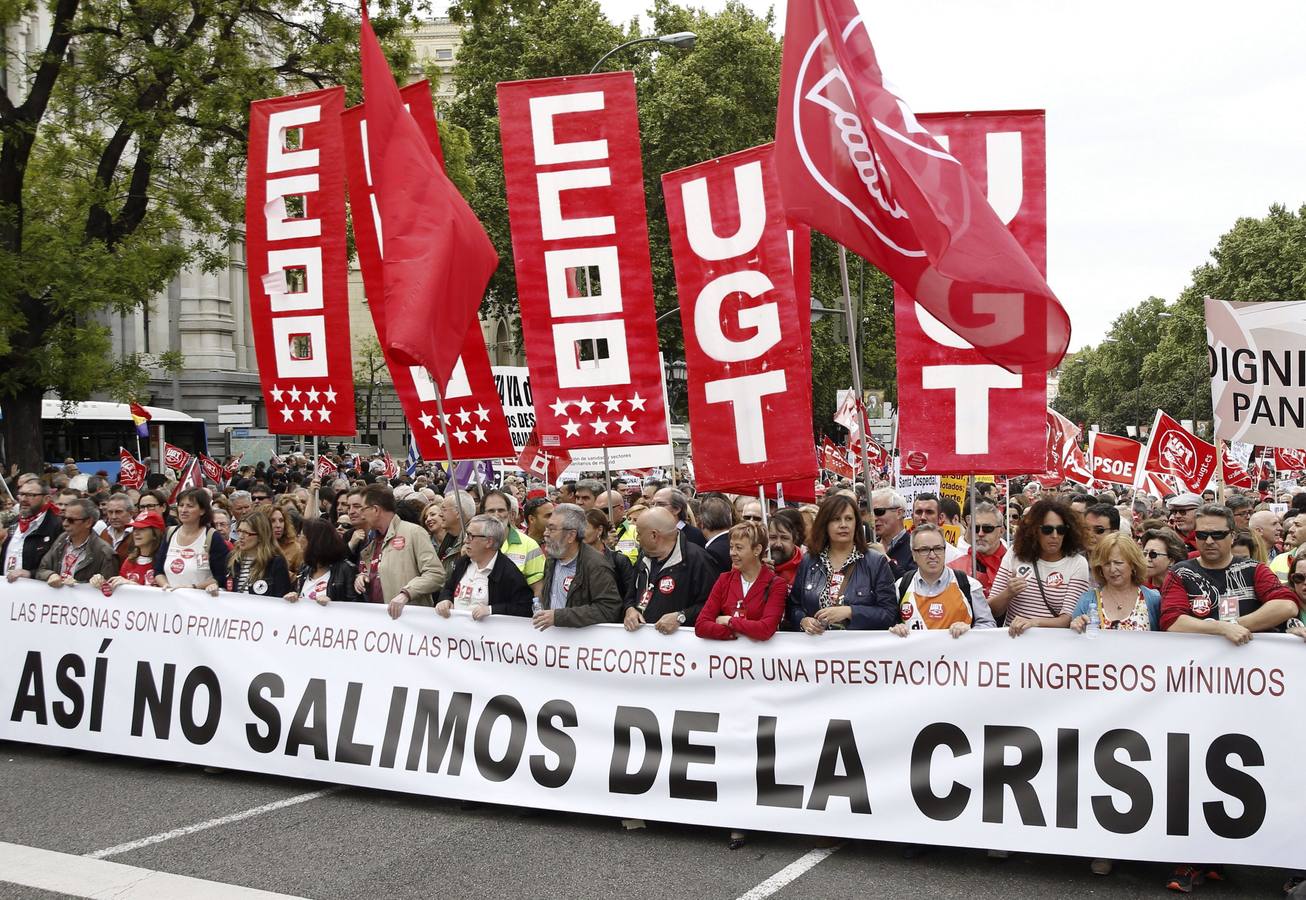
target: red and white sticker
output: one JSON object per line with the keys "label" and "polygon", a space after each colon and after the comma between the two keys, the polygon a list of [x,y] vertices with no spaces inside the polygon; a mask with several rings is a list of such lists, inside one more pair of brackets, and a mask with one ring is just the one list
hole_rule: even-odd
{"label": "red and white sticker", "polygon": [[900,603],[900,616],[902,621],[905,622],[909,621],[912,617],[914,613],[914,608],[912,604],[907,602]]}
{"label": "red and white sticker", "polygon": [[562,585],[564,593],[568,593],[570,589],[575,576],[573,575],[569,575],[564,577]]}
{"label": "red and white sticker", "polygon": [[392,547],[396,550],[403,550],[406,546],[406,538],[403,536],[396,536],[392,541]]}
{"label": "red and white sticker", "polygon": [[669,594],[675,589],[676,583],[674,577],[670,576],[665,576],[660,579],[658,587],[659,591],[663,594]]}
{"label": "red and white sticker", "polygon": [[185,564],[184,560],[180,558],[175,558],[170,565],[171,571],[175,574],[181,574],[185,568]]}

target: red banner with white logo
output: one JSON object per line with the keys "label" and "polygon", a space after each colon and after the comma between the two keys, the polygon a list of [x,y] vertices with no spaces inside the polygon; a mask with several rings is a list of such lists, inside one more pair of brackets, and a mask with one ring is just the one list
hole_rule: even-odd
{"label": "red banner with white logo", "polygon": [[204,454],[199,454],[200,465],[204,476],[214,483],[220,485],[227,479],[226,469],[221,464]]}
{"label": "red banner with white logo", "polygon": [[1200,494],[1210,485],[1215,476],[1217,452],[1215,446],[1199,439],[1169,415],[1158,409],[1143,455],[1145,471],[1152,474],[1170,476],[1186,491]]}
{"label": "red banner with white logo", "polygon": [[541,446],[538,432],[533,430],[527,442],[516,461],[518,467],[551,485],[556,484],[571,463],[571,453],[555,446],[547,447]]}
{"label": "red banner with white logo", "polygon": [[1005,228],[964,163],[934,140],[906,103],[886,86],[867,29],[852,0],[815,0],[789,3],[776,130],[778,165],[789,215],[821,231],[868,260],[905,287],[942,322],[980,349],[989,360],[1013,371],[1045,371],[1057,364],[1069,343],[1070,320],[1034,264]]}
{"label": "red banner with white logo", "polygon": [[165,442],[163,455],[165,464],[167,467],[177,471],[184,469],[192,459],[192,455],[186,451],[169,443]]}
{"label": "red banner with white logo", "polygon": [[128,488],[138,489],[144,484],[147,473],[145,466],[124,448],[120,447],[120,467],[117,482]]}
{"label": "red banner with white logo", "polygon": [[[435,383],[423,367],[403,365],[394,360],[385,337],[392,324],[388,321],[384,301],[383,251],[384,241],[372,182],[366,136],[365,105],[346,109],[342,118],[354,233],[361,273],[383,355],[403,411],[423,459],[443,459],[446,455],[438,414]],[[444,407],[454,460],[500,457],[514,452],[479,322],[465,331],[460,354],[445,390]],[[399,93],[438,163],[442,161],[437,125],[428,82],[422,81],[404,87]]]}
{"label": "red banner with white logo", "polygon": [[314,478],[320,482],[325,482],[335,477],[339,472],[339,467],[331,460],[327,456],[323,455],[318,457],[314,473]]}
{"label": "red banner with white logo", "polygon": [[251,106],[247,177],[246,250],[251,322],[270,433],[331,436],[354,435],[356,426],[349,322],[345,217],[345,174],[340,122],[345,89],[335,88],[254,102]]}
{"label": "red banner with white logo", "polygon": [[848,461],[847,449],[833,444],[829,438],[824,438],[821,447],[821,467],[834,474],[844,478],[854,478],[854,465]]}
{"label": "red banner with white logo", "polygon": [[1091,432],[1089,442],[1089,454],[1094,478],[1100,481],[1131,486],[1138,480],[1143,448],[1142,444],[1129,438],[1097,432]]}
{"label": "red banner with white logo", "polygon": [[668,441],[654,311],[634,74],[618,73],[500,83],[498,89],[504,170],[521,315],[540,439],[546,446],[556,439],[558,449],[664,444]]}
{"label": "red banner with white logo", "polygon": [[[1032,370],[1019,375],[995,364],[895,284],[895,326],[898,364],[899,442],[905,460],[924,454],[925,466],[919,470],[905,466],[903,471],[946,474],[998,471],[1014,474],[1044,472],[1045,460],[1037,437],[1045,431],[1046,372]],[[1044,111],[921,114],[917,119],[985,192],[989,203],[1041,274],[1046,274],[1046,144]]]}
{"label": "red banner with white logo", "polygon": [[694,441],[697,487],[705,491],[742,483],[764,484],[817,477],[811,422],[811,374],[809,348],[801,342],[800,313],[795,295],[786,222],[774,170],[771,145],[767,144],[662,175],[678,291],[688,372],[690,425]]}
{"label": "red banner with white logo", "polygon": [[1282,477],[1289,472],[1298,472],[1306,470],[1306,450],[1275,447],[1273,451],[1274,466],[1278,474]]}
{"label": "red banner with white logo", "polygon": [[1221,457],[1221,479],[1224,486],[1245,489],[1255,488],[1255,482],[1251,472],[1245,467],[1240,464],[1232,457],[1228,442],[1224,442]]}

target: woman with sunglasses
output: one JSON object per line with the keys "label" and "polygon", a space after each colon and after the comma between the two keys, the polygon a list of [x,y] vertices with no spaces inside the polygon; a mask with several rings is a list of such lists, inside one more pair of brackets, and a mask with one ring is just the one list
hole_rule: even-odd
{"label": "woman with sunglasses", "polygon": [[1147,570],[1143,585],[1154,590],[1159,591],[1170,566],[1187,558],[1189,549],[1180,535],[1168,526],[1145,529],[1140,542]]}
{"label": "woman with sunglasses", "polygon": [[1288,583],[1296,598],[1299,608],[1298,618],[1287,620],[1287,632],[1306,640],[1306,553],[1299,553],[1293,559],[1288,578]]}
{"label": "woman with sunglasses", "polygon": [[1081,519],[1062,499],[1045,498],[1037,501],[1019,522],[1010,552],[1005,555],[994,581],[989,603],[996,620],[1004,620],[1011,636],[1015,637],[1032,627],[1068,627],[1078,598],[1090,587],[1089,565],[1082,554],[1085,545]]}
{"label": "woman with sunglasses", "polygon": [[227,591],[238,593],[284,597],[293,590],[286,562],[274,540],[272,527],[268,514],[256,509],[239,522],[236,531],[236,544],[228,563]]}

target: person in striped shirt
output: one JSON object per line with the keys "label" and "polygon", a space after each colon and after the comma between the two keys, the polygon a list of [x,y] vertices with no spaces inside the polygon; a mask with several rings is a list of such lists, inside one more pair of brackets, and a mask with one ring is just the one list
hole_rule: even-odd
{"label": "person in striped shirt", "polygon": [[1053,498],[1039,499],[1020,522],[1010,551],[1004,557],[987,600],[997,621],[1004,622],[1013,638],[1032,627],[1068,627],[1078,598],[1091,586],[1090,569],[1083,553],[1085,544],[1082,520],[1064,501]]}

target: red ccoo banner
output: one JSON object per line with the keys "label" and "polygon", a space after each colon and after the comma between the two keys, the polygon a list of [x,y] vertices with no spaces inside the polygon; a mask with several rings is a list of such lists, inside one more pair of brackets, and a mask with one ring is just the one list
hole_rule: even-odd
{"label": "red ccoo banner", "polygon": [[811,422],[811,372],[808,348],[795,338],[802,334],[790,259],[787,228],[772,157],[772,146],[767,144],[662,175],[679,297],[689,378],[689,407],[698,489],[715,490],[742,483],[763,484],[817,477]]}
{"label": "red ccoo banner", "polygon": [[[420,454],[426,459],[446,458],[438,414],[436,387],[424,367],[398,364],[391,356],[384,336],[390,326],[384,302],[383,252],[384,242],[372,181],[366,139],[365,105],[346,109],[342,118],[354,233],[365,289],[387,367]],[[479,324],[474,324],[465,332],[460,354],[442,398],[454,460],[500,457],[514,453],[501,403],[493,379],[488,354]],[[402,89],[400,95],[439,164],[443,162],[429,83],[421,80]]]}
{"label": "red ccoo banner", "polygon": [[[993,363],[895,284],[895,316],[899,393],[899,445],[903,450],[904,472],[955,473],[998,471],[1014,474],[1044,472],[1045,460],[1038,437],[1045,431],[1046,372],[1013,373]],[[1042,275],[1046,275],[1046,144],[1044,111],[1037,111],[928,114],[917,117],[938,143],[958,160],[972,179],[986,192],[988,201]],[[919,470],[906,465],[906,460],[925,460]]]}
{"label": "red ccoo banner", "polygon": [[251,322],[270,433],[333,436],[354,434],[356,426],[349,322],[345,225],[345,176],[340,121],[345,89],[335,88],[254,102],[251,106],[247,178],[246,235]]}
{"label": "red ccoo banner", "polygon": [[654,312],[634,75],[624,72],[498,84],[504,169],[522,323],[541,445],[567,449],[667,443],[667,436]]}

